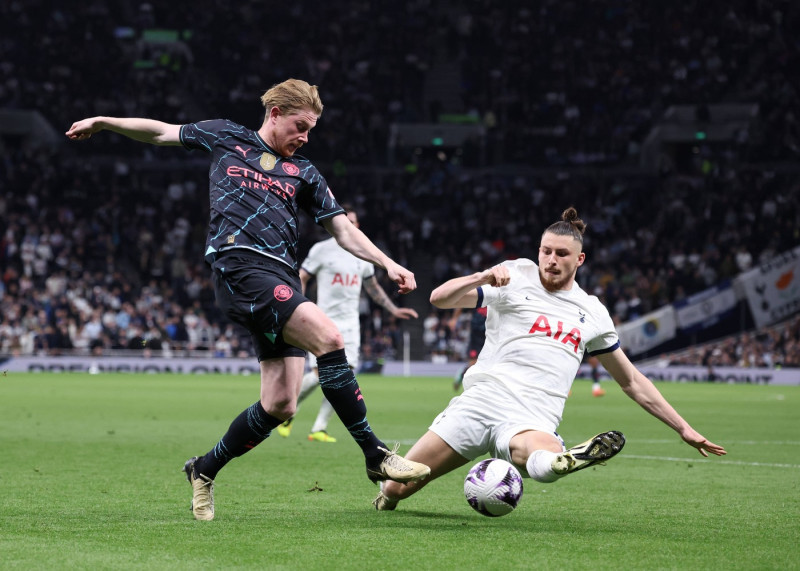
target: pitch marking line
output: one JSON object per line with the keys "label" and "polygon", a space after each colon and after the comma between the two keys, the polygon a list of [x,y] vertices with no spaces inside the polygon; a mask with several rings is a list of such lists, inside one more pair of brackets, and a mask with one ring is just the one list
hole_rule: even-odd
{"label": "pitch marking line", "polygon": [[[732,444],[751,445],[775,445],[779,446],[800,445],[800,441],[761,441],[741,440],[731,441],[727,440],[724,442],[728,445]],[[629,439],[628,443],[664,444],[676,443],[683,443],[679,438],[677,439]]]}
{"label": "pitch marking line", "polygon": [[781,468],[800,469],[800,465],[790,464],[769,463],[757,462],[748,462],[707,458],[692,459],[687,458],[651,456],[640,455],[622,454],[616,458],[616,460],[628,458],[631,459],[657,460],[662,461],[672,461],[692,463],[711,463],[718,464],[735,465],[759,467],[772,467]]}
{"label": "pitch marking line", "polygon": [[[711,458],[687,458],[626,454],[619,455],[616,459],[628,459],[651,460],[675,462],[700,463],[708,463],[743,466],[800,469],[800,465],[796,464],[767,463],[763,462],[749,462],[730,460],[725,460],[717,457]],[[769,441],[765,442],[743,441],[736,444],[778,444],[782,445],[793,444],[800,444],[794,441],[782,442]],[[672,443],[676,441],[672,440],[637,440],[637,442],[648,443]],[[402,439],[397,441],[402,445],[413,445],[417,440]]]}
{"label": "pitch marking line", "polygon": [[[729,446],[732,444],[743,445],[754,445],[761,446],[765,445],[784,446],[800,446],[800,441],[751,441],[745,440],[743,441],[725,441],[725,444]],[[682,444],[682,440],[678,439],[639,439],[633,440],[629,439],[627,443],[658,444],[673,444],[677,443]],[[417,441],[412,439],[400,439],[396,441],[403,445],[412,445]],[[571,442],[569,439],[567,442]]]}

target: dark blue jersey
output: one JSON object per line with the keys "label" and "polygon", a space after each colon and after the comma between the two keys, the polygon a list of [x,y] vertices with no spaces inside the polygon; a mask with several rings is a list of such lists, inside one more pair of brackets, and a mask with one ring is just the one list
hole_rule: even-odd
{"label": "dark blue jersey", "polygon": [[297,271],[298,215],[300,210],[305,211],[316,223],[344,212],[331,193],[325,180],[311,162],[300,156],[284,158],[270,148],[257,132],[227,120],[210,120],[181,126],[180,140],[186,148],[205,151],[212,154],[209,172],[210,208],[209,231],[206,242],[206,261],[213,262],[219,252],[228,248],[247,248],[280,260]]}

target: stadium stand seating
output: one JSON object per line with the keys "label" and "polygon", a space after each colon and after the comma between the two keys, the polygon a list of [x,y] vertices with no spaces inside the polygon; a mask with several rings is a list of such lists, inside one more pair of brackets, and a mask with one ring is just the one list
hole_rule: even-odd
{"label": "stadium stand seating", "polygon": [[[31,0],[0,4],[0,109],[6,116],[0,129],[0,221],[0,351],[4,354],[176,350],[249,355],[249,339],[219,317],[202,255],[207,209],[203,158],[175,149],[151,148],[111,135],[75,145],[58,136],[75,120],[95,114],[147,116],[177,123],[223,116],[257,128],[262,119],[257,96],[275,82],[297,75],[320,86],[326,109],[307,149],[339,197],[362,208],[366,234],[419,275],[420,289],[509,257],[533,257],[541,229],[572,204],[588,222],[587,263],[579,280],[584,288],[602,298],[619,324],[705,288],[800,244],[798,88],[792,72],[800,64],[796,42],[787,31],[797,28],[799,8],[787,0],[759,3],[737,0],[640,5],[602,0],[590,3],[477,0],[469,4],[420,0],[396,4],[299,0],[282,10],[280,27],[268,22],[261,2],[243,1],[232,11],[207,0],[159,4],[91,0],[66,9]],[[402,329],[366,305],[363,313],[366,349],[373,356],[397,356]],[[474,134],[462,139],[390,144],[394,125],[475,125]],[[777,344],[782,366],[800,366],[796,325],[778,335],[746,332],[733,354],[748,354],[754,337]],[[720,136],[726,109],[736,105],[757,109],[753,117]],[[464,333],[438,327],[450,357],[458,359]],[[668,121],[683,111],[683,136],[667,141]],[[10,128],[33,112],[45,120],[36,128]],[[427,292],[404,300],[428,316]],[[304,249],[323,235],[308,222]],[[425,330],[422,320],[405,326],[421,339]],[[689,353],[680,358],[706,363],[711,357]]]}

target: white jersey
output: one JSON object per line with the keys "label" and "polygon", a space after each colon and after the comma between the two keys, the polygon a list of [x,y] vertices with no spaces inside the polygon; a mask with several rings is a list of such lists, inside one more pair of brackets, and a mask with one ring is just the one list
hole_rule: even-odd
{"label": "white jersey", "polygon": [[619,348],[619,340],[609,313],[597,297],[588,295],[575,282],[569,291],[548,292],[541,284],[537,265],[528,258],[502,262],[510,271],[510,283],[503,287],[483,286],[479,288],[479,306],[487,306],[486,340],[476,363],[467,372],[464,378],[465,389],[476,383],[487,380],[501,384],[523,403],[545,401],[548,410],[542,412],[558,425],[568,393],[585,353],[602,353]]}
{"label": "white jersey", "polygon": [[333,237],[313,245],[301,266],[305,271],[315,276],[317,284],[317,304],[336,325],[343,332],[350,330],[360,331],[359,312],[359,302],[363,281],[374,276],[374,268],[372,264],[358,258],[338,245]]}

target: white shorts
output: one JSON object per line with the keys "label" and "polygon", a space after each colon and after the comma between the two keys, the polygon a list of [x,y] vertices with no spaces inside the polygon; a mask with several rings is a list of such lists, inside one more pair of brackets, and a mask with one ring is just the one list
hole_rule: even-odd
{"label": "white shorts", "polygon": [[[468,459],[473,460],[485,454],[511,462],[510,441],[515,435],[528,430],[542,431],[553,435],[564,445],[563,441],[556,431],[557,427],[553,420],[546,415],[537,413],[536,402],[522,402],[502,384],[493,381],[489,378],[483,378],[473,384],[460,395],[452,399],[447,408],[435,418],[429,429],[440,437],[458,453]],[[542,393],[541,397],[543,401],[552,399],[552,396]],[[528,476],[526,470],[523,476]]]}
{"label": "white shorts", "polygon": [[[352,369],[357,370],[360,363],[360,329],[351,329],[347,330],[339,330],[343,338],[347,360]],[[317,358],[310,352],[308,353],[309,361],[309,367],[314,368],[317,366]]]}

